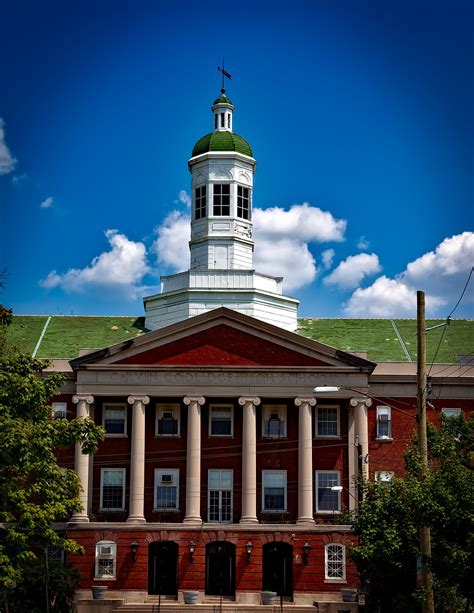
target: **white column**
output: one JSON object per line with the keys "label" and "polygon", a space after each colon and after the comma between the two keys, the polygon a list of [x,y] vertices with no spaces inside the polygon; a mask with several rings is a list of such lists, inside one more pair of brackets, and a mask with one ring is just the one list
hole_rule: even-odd
{"label": "white column", "polygon": [[354,410],[348,410],[348,445],[347,449],[348,455],[348,469],[349,481],[348,485],[349,497],[348,502],[349,510],[354,511],[357,506],[357,501],[358,489],[357,484],[358,462],[358,447],[356,444],[356,427]]}
{"label": "white column", "polygon": [[185,523],[202,523],[200,511],[201,475],[201,407],[205,401],[204,397],[185,397],[184,402],[188,407],[188,416],[187,425],[188,429],[187,440],[187,456],[186,479],[186,512],[184,520]]}
{"label": "white column", "polygon": [[[74,512],[71,519],[72,522],[82,523],[89,522],[88,511],[89,472],[90,455],[82,453],[82,447],[80,443],[76,443],[75,448],[75,470],[80,479],[82,490],[79,495],[83,510]],[[83,419],[89,417],[90,405],[95,401],[92,395],[74,395],[72,399],[74,404],[77,404],[76,414],[76,418]]]}
{"label": "white column", "polygon": [[367,410],[372,404],[372,400],[369,398],[350,398],[350,404],[355,410],[355,436],[358,441],[361,456],[362,476],[365,480],[369,478],[369,448],[368,425],[368,417]]}
{"label": "white column", "polygon": [[256,397],[239,397],[239,403],[243,408],[242,458],[242,512],[240,523],[258,523],[257,514],[257,479],[256,456],[256,407],[261,403],[260,398]]}
{"label": "white column", "polygon": [[314,523],[313,512],[313,479],[312,456],[312,407],[316,405],[316,399],[312,398],[296,398],[295,403],[299,408],[298,461],[298,511],[297,524],[310,524]]}
{"label": "white column", "polygon": [[144,511],[145,447],[145,407],[150,401],[149,396],[129,396],[127,400],[129,404],[133,405],[132,412],[132,425],[131,456],[130,479],[129,512],[127,522],[134,523],[145,523]]}

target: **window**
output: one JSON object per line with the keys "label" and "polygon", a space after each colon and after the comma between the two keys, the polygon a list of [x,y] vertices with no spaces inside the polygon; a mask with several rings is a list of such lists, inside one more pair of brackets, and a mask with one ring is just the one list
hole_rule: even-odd
{"label": "window", "polygon": [[262,410],[262,437],[279,438],[286,437],[286,405],[263,405]]}
{"label": "window", "polygon": [[262,472],[262,511],[286,511],[287,505],[287,475],[286,470],[270,470]]}
{"label": "window", "polygon": [[106,431],[106,436],[123,436],[127,434],[126,421],[127,409],[125,404],[104,404],[103,409],[103,426]]}
{"label": "window", "polygon": [[233,476],[233,470],[210,469],[208,472],[208,522],[230,523],[232,520],[232,498]]}
{"label": "window", "polygon": [[213,216],[226,216],[230,215],[230,184],[214,184],[213,201]]}
{"label": "window", "polygon": [[206,184],[195,189],[195,220],[207,217],[206,216],[207,200],[207,193]]}
{"label": "window", "polygon": [[216,114],[214,115],[215,121],[215,130],[219,129],[218,128],[218,115]]}
{"label": "window", "polygon": [[325,547],[325,580],[336,580],[345,581],[346,577],[345,550],[345,546],[340,544],[327,544]]}
{"label": "window", "polygon": [[180,406],[177,404],[165,404],[163,405],[157,405],[156,410],[156,436],[179,436],[180,431],[179,424]]}
{"label": "window", "polygon": [[52,419],[66,419],[67,417],[67,403],[65,402],[53,402],[52,405],[52,409],[51,413]]}
{"label": "window", "polygon": [[227,126],[229,130],[231,127],[231,115],[229,112],[227,115]]}
{"label": "window", "polygon": [[392,437],[391,430],[391,408],[388,406],[377,406],[377,439],[388,439]]}
{"label": "window", "polygon": [[101,469],[100,510],[116,511],[120,511],[124,510],[125,488],[125,469],[119,468],[121,469]]}
{"label": "window", "polygon": [[117,548],[115,543],[110,541],[102,541],[96,544],[96,553],[95,576],[96,578],[109,579],[115,578],[116,570],[115,572],[116,564],[116,554]]}
{"label": "window", "polygon": [[[459,408],[442,408],[442,415],[447,418],[450,417],[460,417],[461,415],[461,409]],[[54,402],[53,405],[54,407]]]}
{"label": "window", "polygon": [[225,127],[225,113],[221,113],[220,115],[221,119],[221,127]]}
{"label": "window", "polygon": [[56,546],[48,546],[47,548],[47,552],[48,560],[61,564],[64,564],[65,560],[65,554],[64,549],[61,548]]}
{"label": "window", "polygon": [[331,489],[336,486],[340,486],[340,473],[337,471],[316,471],[316,511],[322,513],[335,513],[340,511],[341,501],[341,491]]}
{"label": "window", "polygon": [[233,434],[232,405],[210,405],[210,415],[209,434],[212,436],[232,436]]}
{"label": "window", "polygon": [[339,437],[339,406],[316,406],[316,437]]}
{"label": "window", "polygon": [[394,472],[392,471],[376,471],[375,474],[375,480],[384,484],[388,483],[392,480],[394,476]]}
{"label": "window", "polygon": [[155,469],[155,486],[154,509],[157,510],[179,510],[179,469]]}
{"label": "window", "polygon": [[250,207],[250,192],[249,188],[238,185],[237,188],[237,216],[244,219],[249,219]]}

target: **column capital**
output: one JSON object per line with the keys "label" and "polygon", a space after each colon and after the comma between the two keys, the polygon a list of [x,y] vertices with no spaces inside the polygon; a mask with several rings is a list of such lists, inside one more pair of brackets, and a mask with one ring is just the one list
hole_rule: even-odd
{"label": "column capital", "polygon": [[93,404],[95,398],[91,395],[87,395],[79,394],[73,396],[72,400],[74,404],[78,404],[79,402],[84,401],[89,405]]}
{"label": "column capital", "polygon": [[296,397],[294,401],[296,405],[298,407],[302,405],[307,404],[311,406],[315,406],[317,404],[317,400],[313,397],[309,398],[301,397]]}
{"label": "column capital", "polygon": [[355,397],[350,399],[350,406],[355,407],[359,405],[364,405],[368,407],[372,406],[372,399],[368,398],[365,398]]}
{"label": "column capital", "polygon": [[150,400],[149,396],[143,395],[132,395],[127,398],[127,402],[131,405],[135,404],[136,402],[140,402],[145,405],[149,404]]}
{"label": "column capital", "polygon": [[204,405],[205,401],[205,398],[201,396],[199,397],[193,397],[185,396],[183,400],[184,404],[188,406],[193,403],[197,403],[200,406]]}
{"label": "column capital", "polygon": [[252,404],[256,406],[260,405],[261,401],[262,400],[258,397],[239,397],[238,401],[241,406],[245,406],[247,404]]}

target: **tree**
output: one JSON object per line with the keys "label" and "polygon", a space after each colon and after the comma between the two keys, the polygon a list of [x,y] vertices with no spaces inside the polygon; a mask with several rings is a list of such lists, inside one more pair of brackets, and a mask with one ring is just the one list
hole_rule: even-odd
{"label": "tree", "polygon": [[355,562],[361,577],[362,587],[367,595],[367,611],[404,612],[419,611],[423,593],[416,583],[416,573],[419,550],[419,526],[430,526],[432,535],[432,553],[431,562],[434,579],[436,611],[472,612],[474,601],[472,575],[474,535],[472,522],[474,515],[474,476],[472,468],[473,449],[472,418],[468,424],[462,416],[458,418],[443,418],[441,429],[428,424],[429,469],[426,478],[421,477],[421,459],[415,443],[408,448],[405,455],[406,477],[395,478],[387,484],[379,482],[366,482],[362,485],[365,498],[361,503],[353,525],[360,543],[351,550],[351,557]]}
{"label": "tree", "polygon": [[[31,570],[42,566],[47,571],[45,552],[49,548],[58,548],[67,552],[81,552],[81,548],[72,540],[54,530],[53,522],[66,521],[73,511],[82,509],[79,495],[81,487],[79,479],[75,471],[62,469],[57,462],[54,450],[68,447],[75,443],[81,443],[84,453],[93,453],[103,437],[103,429],[96,426],[92,419],[78,420],[51,419],[51,408],[47,403],[59,390],[65,377],[60,373],[43,373],[47,363],[16,351],[4,342],[5,331],[3,326],[3,338],[0,344],[0,519],[2,526],[0,533],[0,587],[6,600],[9,590],[16,588],[19,593],[29,582]],[[48,602],[47,606],[36,610],[59,610]],[[16,610],[27,610],[21,607]]]}

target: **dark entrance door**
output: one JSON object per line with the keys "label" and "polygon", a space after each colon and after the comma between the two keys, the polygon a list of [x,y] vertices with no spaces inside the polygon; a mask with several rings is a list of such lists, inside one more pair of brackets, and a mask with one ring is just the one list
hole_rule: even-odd
{"label": "dark entrance door", "polygon": [[173,595],[177,596],[177,579],[178,557],[178,547],[177,543],[169,541],[158,541],[149,544],[149,569],[148,590],[149,594]]}
{"label": "dark entrance door", "polygon": [[231,543],[223,541],[216,541],[206,545],[206,594],[210,595],[235,596],[235,546]]}
{"label": "dark entrance door", "polygon": [[280,596],[292,598],[293,594],[292,559],[292,546],[286,543],[276,542],[264,544],[263,549],[262,590],[275,592]]}

